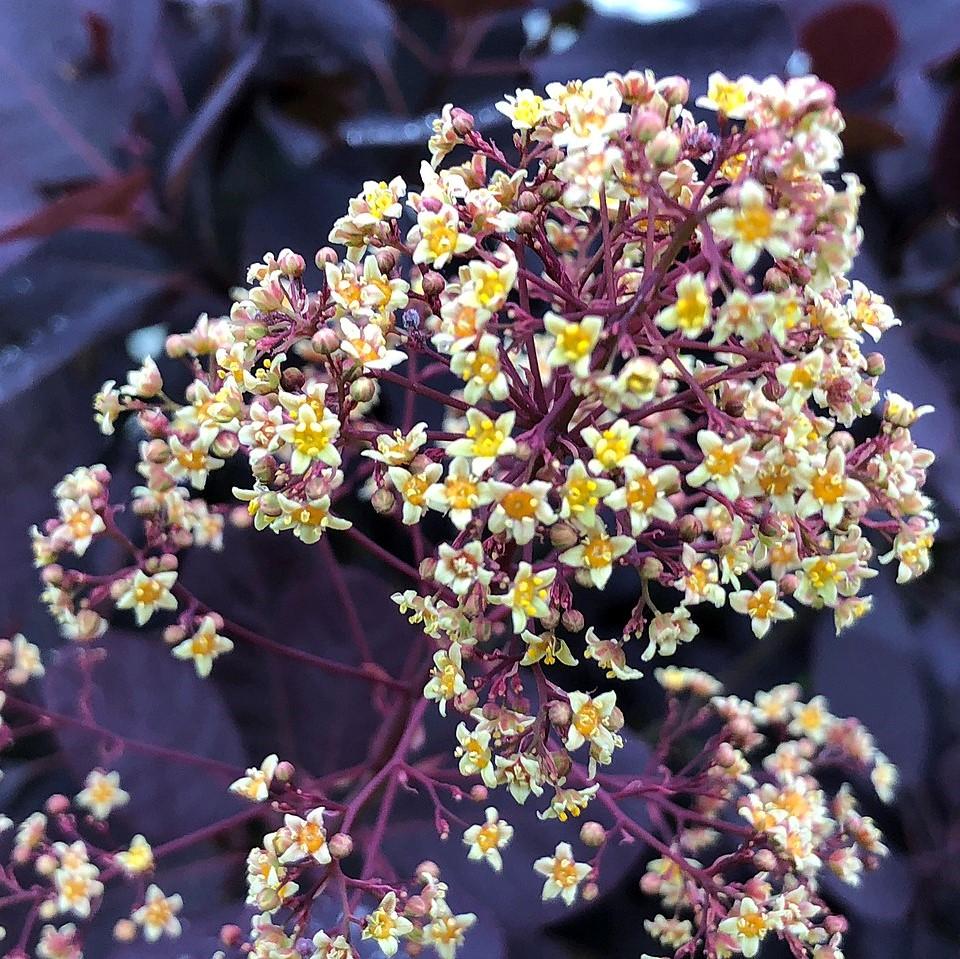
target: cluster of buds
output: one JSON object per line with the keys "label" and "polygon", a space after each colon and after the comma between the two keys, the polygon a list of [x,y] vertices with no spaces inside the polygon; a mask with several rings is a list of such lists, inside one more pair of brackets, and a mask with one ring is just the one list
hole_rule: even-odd
{"label": "cluster of buds", "polygon": [[[609,823],[587,822],[580,839],[600,851],[613,837],[641,839],[662,852],[643,883],[679,914],[653,922],[650,932],[681,954],[752,955],[767,930],[789,940],[797,955],[838,956],[841,923],[817,896],[816,875],[825,868],[852,882],[884,849],[846,789],[828,801],[814,778],[824,764],[870,773],[879,792],[889,794],[894,773],[862,729],[784,686],[749,703],[717,698],[691,712],[671,704],[657,767],[624,781],[606,771],[628,734],[611,680],[638,681],[643,661],[667,657],[697,636],[697,606],[730,607],[761,637],[800,606],[831,609],[838,631],[871,609],[863,588],[882,562],[895,562],[901,583],[927,570],[937,523],[922,489],[933,454],[915,445],[909,427],[931,409],[878,389],[884,358],[863,348],[899,322],[881,297],[847,276],[860,243],[857,178],[838,174],[843,123],[830,88],[813,77],[757,80],[713,74],[698,106],[717,122],[698,121],[688,104],[689,83],[645,71],[518,91],[497,105],[514,129],[512,160],[453,106],[437,118],[417,193],[400,178],[366,183],[332,230],[315,260],[323,281],[311,291],[304,257],[286,249],[253,265],[229,315],[167,339],[167,353],[194,377],[180,400],[169,396],[153,359],[95,396],[96,420],[107,434],[123,415],[144,432],[131,510],[143,530],[123,532],[102,465],[75,471],[57,487],[58,515],[32,533],[46,601],[68,639],[95,642],[115,610],[132,610],[138,624],[175,615],[164,637],[204,677],[237,640],[285,648],[224,619],[180,583],[178,554],[192,546],[221,549],[224,521],[316,543],[326,535],[347,536],[408,582],[393,597],[401,614],[422,628],[422,662],[406,680],[313,656],[314,665],[396,689],[423,689],[396,754],[343,801],[275,783],[276,756],[237,782],[235,790],[287,816],[249,857],[249,900],[261,913],[244,948],[258,956],[350,956],[352,922],[390,954],[429,945],[450,959],[474,917],[449,910],[445,885],[428,870],[405,884],[382,883],[367,870],[348,878],[333,847],[352,848],[349,827],[379,789],[388,795],[371,836],[381,840],[398,777],[427,791],[440,811],[439,789],[483,803],[493,789],[539,803],[541,817],[565,820],[597,805]],[[457,787],[406,761],[426,704],[460,714],[452,752]],[[545,878],[544,898],[596,895],[600,852],[583,864],[565,842],[534,865]],[[602,639],[581,609],[616,576],[637,598],[618,634]],[[512,830],[493,806],[464,836],[469,856],[499,869]],[[307,937],[312,900],[324,889],[380,902],[364,920],[345,906],[339,928]],[[368,501],[379,519],[406,533],[410,548],[396,555],[336,510],[346,497]],[[680,777],[666,774],[669,744],[712,718],[723,726]],[[102,538],[123,546],[129,565],[96,577],[62,564]],[[210,473],[242,459],[250,481],[232,491],[246,507],[207,504],[201,495]],[[713,679],[669,666],[656,673],[666,688],[715,695]],[[633,794],[660,808],[653,832],[623,814],[617,801]],[[582,658],[594,661],[600,693],[572,689],[563,677]],[[734,840],[709,869],[685,856]],[[340,820],[328,843],[327,817]]]}

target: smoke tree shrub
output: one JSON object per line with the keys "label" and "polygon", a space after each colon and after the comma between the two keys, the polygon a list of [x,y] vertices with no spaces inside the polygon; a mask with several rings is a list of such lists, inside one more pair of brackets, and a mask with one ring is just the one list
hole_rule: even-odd
{"label": "smoke tree shrub", "polygon": [[[379,747],[319,779],[272,754],[232,784],[273,826],[246,858],[251,927],[224,926],[222,957],[346,959],[360,949],[454,957],[476,921],[429,858],[410,874],[394,868],[385,849],[399,795],[415,794],[439,835],[498,883],[525,869],[540,875],[544,899],[593,899],[604,884],[605,849],[629,841],[647,852],[642,888],[662,904],[647,930],[673,956],[754,956],[765,937],[785,939],[794,955],[836,959],[846,925],[820,895],[825,872],[854,885],[887,851],[844,777],[890,799],[898,776],[862,725],[787,684],[742,701],[705,672],[668,663],[679,645],[696,641],[700,605],[731,606],[761,639],[798,605],[831,610],[838,632],[870,610],[862,588],[880,563],[896,563],[901,583],[926,570],[936,523],[922,489],[933,454],[914,445],[909,428],[927,409],[877,387],[885,361],[869,347],[898,322],[881,297],[846,277],[859,245],[857,178],[837,173],[843,124],[830,88],[813,77],[757,80],[713,75],[697,103],[715,122],[695,121],[686,80],[644,72],[518,90],[498,104],[516,132],[509,152],[483,136],[468,113],[448,105],[437,120],[416,191],[399,178],[365,183],[315,258],[324,279],[309,290],[302,256],[287,249],[252,266],[230,314],[168,339],[165,352],[193,378],[181,396],[166,390],[167,373],[151,359],[94,398],[102,432],[129,416],[141,431],[138,487],[116,491],[104,465],[78,468],[56,487],[57,515],[32,531],[44,602],[95,681],[97,642],[115,618],[163,626],[170,653],[204,678],[240,643],[354,684],[383,704]],[[405,583],[392,600],[419,632],[401,676],[375,662],[354,609],[344,625],[357,654],[350,663],[291,646],[232,621],[179,573],[183,551],[220,548],[227,521],[255,536],[292,536],[323,549],[326,537],[349,537]],[[107,884],[130,882],[138,892],[131,914],[108,917],[120,942],[178,935],[191,903],[149,881],[157,858],[196,841],[196,835],[154,849],[141,834],[107,848],[101,823],[130,798],[115,771],[94,768],[74,799],[59,795],[10,831],[0,907],[19,925],[13,955],[77,959]],[[626,735],[616,685],[640,682],[647,661],[666,702],[648,763],[627,773],[609,769]],[[45,670],[36,648],[19,635],[2,646],[9,743],[50,718],[19,689]],[[512,811],[526,803],[569,826],[569,837],[531,862],[511,857]],[[581,610],[615,576],[630,583],[637,602],[616,635],[600,635]],[[399,553],[343,515],[348,499],[377,514],[405,534]],[[236,460],[238,507],[204,500],[207,477]],[[422,752],[427,711],[442,715],[448,743],[441,757]],[[96,541],[111,541],[116,568],[89,572],[82,557]],[[579,660],[593,660],[596,684],[574,689],[566,674]],[[98,731],[83,709],[71,723]]]}

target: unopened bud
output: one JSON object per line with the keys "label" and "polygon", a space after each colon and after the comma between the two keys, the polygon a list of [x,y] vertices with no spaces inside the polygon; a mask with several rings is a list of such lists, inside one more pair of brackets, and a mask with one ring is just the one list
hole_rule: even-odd
{"label": "unopened bud", "polygon": [[137,924],[130,919],[124,918],[118,920],[115,924],[113,930],[113,936],[116,941],[126,943],[134,941],[137,935]]}
{"label": "unopened bud", "polygon": [[664,129],[655,135],[645,148],[646,157],[655,165],[667,167],[675,164],[679,156],[681,145],[680,137],[671,129]]}
{"label": "unopened bud", "polygon": [[429,271],[423,276],[422,283],[422,288],[425,295],[430,297],[437,296],[445,289],[446,282],[443,276],[437,271]]}
{"label": "unopened bud", "polygon": [[595,821],[586,821],[581,827],[580,834],[580,838],[584,845],[594,848],[598,848],[604,843],[606,836],[606,831],[602,825]]}
{"label": "unopened bud", "polygon": [[435,880],[440,878],[440,867],[434,862],[430,860],[424,860],[415,868],[415,875],[419,877],[426,875]]}
{"label": "unopened bud", "polygon": [[867,355],[866,360],[866,370],[869,376],[876,377],[883,375],[885,371],[885,358],[880,352],[874,352]]}
{"label": "unopened bud", "polygon": [[404,906],[403,912],[407,916],[414,918],[419,918],[425,916],[429,911],[429,905],[423,897],[418,895],[413,895],[408,898]]}
{"label": "unopened bud", "polygon": [[558,750],[551,753],[550,757],[556,771],[557,776],[562,777],[566,777],[569,773],[572,767],[572,761],[568,752],[564,750]]}
{"label": "unopened bud", "polygon": [[655,111],[647,109],[638,111],[631,121],[630,130],[633,139],[640,142],[646,143],[652,140],[664,129],[664,118]]}
{"label": "unopened bud", "polygon": [[551,545],[558,549],[564,550],[573,547],[579,541],[580,536],[576,529],[570,524],[562,521],[553,524],[549,529],[549,533]]}
{"label": "unopened bud", "polygon": [[228,948],[233,948],[237,946],[242,942],[244,937],[242,929],[238,926],[234,924],[226,924],[221,927],[219,935],[221,944]]}
{"label": "unopened bud", "polygon": [[251,459],[251,471],[255,479],[266,484],[270,484],[275,477],[278,466],[278,462],[273,456],[269,454],[255,460]]}
{"label": "unopened bud", "polygon": [[540,202],[536,194],[529,190],[524,190],[518,198],[517,203],[518,211],[532,213],[538,208]]}
{"label": "unopened bud", "polygon": [[238,452],[240,444],[238,437],[235,433],[228,431],[221,431],[216,437],[211,445],[211,451],[215,456],[225,458],[230,458]]}
{"label": "unopened bud", "polygon": [[354,844],[351,836],[345,833],[339,832],[329,838],[328,847],[330,854],[334,859],[342,859],[348,857],[353,852]]}
{"label": "unopened bud", "polygon": [[669,76],[661,79],[657,84],[656,90],[670,106],[680,106],[688,101],[690,89],[688,80],[679,76]]}
{"label": "unopened bud", "polygon": [[67,812],[70,807],[70,801],[65,795],[57,793],[49,796],[45,804],[45,808],[50,815],[61,815]]}
{"label": "unopened bud", "polygon": [[606,723],[607,727],[613,732],[616,732],[623,728],[625,721],[623,714],[619,707],[615,706],[611,711]]}
{"label": "unopened bud", "polygon": [[174,624],[165,628],[163,632],[163,641],[169,645],[174,645],[178,644],[186,639],[187,633],[186,629],[182,626],[178,624]]}
{"label": "unopened bud", "polygon": [[552,725],[559,727],[566,727],[570,722],[572,718],[572,712],[569,705],[566,701],[558,700],[551,702],[548,708],[548,717]]}
{"label": "unopened bud", "polygon": [[289,782],[295,774],[295,765],[285,760],[278,763],[274,773],[274,777],[278,782],[285,783]]}
{"label": "unopened bud", "polygon": [[560,198],[562,191],[560,184],[555,181],[551,180],[543,183],[539,188],[539,192],[542,202],[553,203]]}
{"label": "unopened bud", "polygon": [[582,613],[574,609],[568,609],[563,612],[561,616],[561,623],[565,629],[573,633],[579,633],[584,627],[585,620]]}
{"label": "unopened bud", "polygon": [[479,704],[479,697],[475,691],[468,689],[454,698],[454,705],[457,710],[465,715],[469,713]]}
{"label": "unopened bud", "polygon": [[283,389],[288,392],[296,392],[304,385],[305,377],[303,371],[295,367],[288,367],[283,370],[280,377],[280,384]]}
{"label": "unopened bud", "polygon": [[777,858],[771,850],[765,849],[760,849],[754,855],[753,860],[754,864],[758,870],[766,872],[773,871],[777,866]]}
{"label": "unopened bud", "polygon": [[376,260],[378,267],[383,274],[388,274],[397,266],[397,253],[392,249],[382,249],[377,251],[376,256]]}
{"label": "unopened bud", "polygon": [[376,395],[376,383],[371,377],[360,377],[351,384],[350,389],[350,395],[354,402],[361,403],[367,403],[373,400]]}
{"label": "unopened bud", "polygon": [[50,876],[56,871],[59,865],[57,857],[49,853],[43,853],[36,858],[34,867],[37,873],[42,876]]}
{"label": "unopened bud", "polygon": [[527,212],[521,212],[518,217],[516,230],[519,234],[528,235],[535,233],[537,228],[538,222],[537,218],[533,213]]}
{"label": "unopened bud", "polygon": [[311,344],[316,351],[323,355],[328,355],[336,351],[339,347],[340,343],[340,339],[336,332],[330,327],[324,327],[316,332],[311,339]]}
{"label": "unopened bud", "polygon": [[473,131],[475,122],[473,115],[461,108],[456,107],[452,110],[451,117],[451,124],[453,129],[459,136],[464,137]]}
{"label": "unopened bud", "polygon": [[686,514],[679,519],[678,526],[678,532],[680,537],[684,542],[691,543],[703,534],[703,523],[696,517],[690,514]]}
{"label": "unopened bud", "polygon": [[318,268],[324,270],[324,265],[328,263],[332,264],[336,264],[339,258],[337,252],[328,245],[319,249],[315,255],[315,263]]}
{"label": "unopened bud", "polygon": [[588,902],[596,899],[599,894],[599,888],[596,882],[586,882],[582,888],[581,894],[584,901]]}
{"label": "unopened bud", "polygon": [[470,797],[474,802],[481,803],[486,802],[488,795],[488,790],[483,784],[475,784],[470,790]]}
{"label": "unopened bud", "polygon": [[277,261],[281,272],[288,277],[298,277],[302,275],[306,267],[305,261],[302,256],[285,247],[280,253]]}
{"label": "unopened bud", "polygon": [[395,498],[393,492],[382,486],[374,492],[371,498],[371,505],[376,512],[382,515],[388,514],[393,510],[395,503]]}

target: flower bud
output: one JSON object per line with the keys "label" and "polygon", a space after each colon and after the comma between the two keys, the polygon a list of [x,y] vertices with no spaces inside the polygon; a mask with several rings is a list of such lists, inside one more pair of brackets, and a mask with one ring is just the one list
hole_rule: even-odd
{"label": "flower bud", "polygon": [[856,442],[853,436],[848,432],[844,430],[838,430],[828,437],[827,444],[830,449],[839,448],[845,453],[849,453],[856,447]]}
{"label": "flower bud", "polygon": [[274,777],[278,782],[285,783],[289,782],[295,774],[295,768],[293,764],[288,761],[284,760],[277,765],[274,775]]}
{"label": "flower bud", "polygon": [[274,456],[268,454],[255,460],[251,460],[251,471],[255,479],[266,484],[270,484],[274,480],[278,467],[278,463]]}
{"label": "flower bud", "polygon": [[166,627],[163,632],[163,641],[169,645],[174,645],[178,644],[186,639],[187,633],[186,629],[182,626],[178,624],[174,624]]}
{"label": "flower bud", "polygon": [[785,596],[791,596],[796,590],[799,584],[798,578],[795,574],[789,573],[781,577],[778,584],[781,593]]}
{"label": "flower bud", "polygon": [[339,348],[340,342],[340,338],[332,328],[328,327],[323,327],[314,334],[311,340],[311,344],[317,352],[323,355],[328,355],[333,353]]}
{"label": "flower bud", "polygon": [[885,371],[885,358],[880,352],[874,352],[867,355],[866,360],[866,370],[869,376],[876,377],[883,375]]}
{"label": "flower bud", "polygon": [[643,579],[657,579],[662,575],[664,567],[662,561],[655,557],[650,556],[645,558],[640,569],[640,574]]}
{"label": "flower bud", "polygon": [[612,732],[616,732],[623,728],[625,721],[623,714],[619,707],[615,706],[611,711],[606,723],[608,727]]}
{"label": "flower bud", "polygon": [[418,878],[425,875],[435,880],[440,878],[440,867],[434,862],[430,860],[424,860],[415,868],[415,874]]}
{"label": "flower bud", "polygon": [[753,860],[754,864],[758,870],[766,872],[773,871],[777,866],[777,858],[771,850],[765,849],[760,849],[754,855]]}
{"label": "flower bud", "polygon": [[281,272],[288,277],[298,277],[302,275],[306,267],[304,257],[287,248],[280,251],[277,262]]}
{"label": "flower bud", "polygon": [[116,941],[126,943],[132,942],[136,939],[137,933],[137,924],[130,919],[126,918],[121,918],[115,924],[113,930],[113,936]]}
{"label": "flower bud", "polygon": [[143,451],[143,458],[148,462],[154,464],[163,464],[167,462],[171,459],[171,452],[167,443],[160,439],[153,439],[148,442]]}
{"label": "flower bud", "polygon": [[630,129],[631,136],[639,142],[648,143],[664,129],[664,118],[654,110],[639,110],[631,120]]}
{"label": "flower bud", "polygon": [[785,387],[779,381],[773,378],[765,380],[761,389],[764,397],[772,402],[777,402],[781,399],[785,392]]}
{"label": "flower bud", "polygon": [[42,876],[50,876],[57,870],[59,863],[57,857],[50,853],[41,853],[35,861],[34,867],[37,873]]}
{"label": "flower bud", "polygon": [[518,211],[532,213],[538,208],[540,202],[536,194],[529,190],[524,190],[519,196],[517,202]]}
{"label": "flower bud", "polygon": [[566,777],[572,767],[572,761],[570,755],[564,750],[558,750],[551,753],[550,758],[559,777]]}
{"label": "flower bud", "polygon": [[383,274],[388,274],[397,266],[397,255],[395,250],[389,248],[378,250],[375,255],[378,267]]}
{"label": "flower bud", "polygon": [[470,797],[474,802],[481,803],[486,802],[488,795],[488,790],[483,784],[475,784],[470,791]]}
{"label": "flower bud", "polygon": [[548,203],[554,202],[560,198],[562,191],[560,184],[555,181],[551,180],[543,183],[539,188],[539,193],[542,201]]}
{"label": "flower bud", "polygon": [[586,882],[582,888],[581,895],[584,901],[588,902],[596,899],[599,894],[599,888],[596,882]]}
{"label": "flower bud", "polygon": [[679,519],[678,526],[678,533],[681,540],[688,543],[695,541],[703,532],[703,523],[696,517],[690,514],[686,514]]}
{"label": "flower bud", "polygon": [[772,267],[765,273],[763,284],[765,290],[776,292],[782,292],[788,289],[790,285],[789,277],[777,267]]}
{"label": "flower bud", "polygon": [[568,609],[563,612],[561,616],[561,623],[565,629],[573,633],[579,633],[584,627],[584,615],[575,609]]}
{"label": "flower bud", "polygon": [[374,492],[371,498],[371,505],[376,512],[382,515],[388,514],[393,510],[395,503],[395,497],[391,490],[381,487]]}
{"label": "flower bud", "polygon": [[305,382],[305,375],[301,369],[294,367],[287,367],[282,372],[280,378],[280,384],[283,389],[288,392],[295,392],[301,389]]}
{"label": "flower bud", "polygon": [[431,270],[425,273],[422,280],[422,288],[425,295],[430,297],[437,296],[445,289],[446,283],[445,279],[439,272]]}
{"label": "flower bud", "polygon": [[418,918],[428,915],[429,910],[429,905],[423,897],[418,895],[414,895],[409,897],[404,905],[403,914],[409,917]]}
{"label": "flower bud", "polygon": [[646,147],[645,152],[648,159],[655,165],[667,167],[676,163],[681,149],[681,142],[679,136],[671,129],[665,129],[656,134]]}
{"label": "flower bud", "polygon": [[551,526],[549,530],[550,541],[552,546],[558,549],[564,550],[575,546],[579,540],[580,536],[576,529],[570,524],[562,521],[558,521]]}
{"label": "flower bud", "polygon": [[689,98],[690,89],[688,80],[679,76],[669,76],[660,79],[656,87],[657,92],[662,96],[669,106],[678,106],[686,103]]}
{"label": "flower bud", "polygon": [[463,109],[455,106],[451,112],[451,125],[454,131],[459,136],[464,137],[473,131],[475,122],[473,115]]}
{"label": "flower bud", "polygon": [[348,857],[352,853],[354,846],[353,841],[351,836],[345,833],[337,832],[329,839],[328,848],[331,855],[334,859],[342,859]]}
{"label": "flower bud", "polygon": [[244,937],[242,929],[238,926],[234,924],[226,924],[221,927],[219,935],[221,944],[228,948],[233,948],[237,946],[242,942]]}
{"label": "flower bud", "polygon": [[516,229],[518,233],[525,235],[530,235],[536,232],[538,222],[537,218],[533,213],[527,212],[521,212],[518,217]]}
{"label": "flower bud", "polygon": [[183,335],[179,334],[172,334],[165,340],[165,349],[168,355],[172,358],[180,358],[186,355],[187,351],[187,341]]}
{"label": "flower bud", "polygon": [[339,258],[337,252],[328,245],[319,249],[315,255],[315,264],[320,270],[324,269],[325,264],[336,264]]}
{"label": "flower bud", "polygon": [[376,395],[376,383],[371,377],[360,377],[351,384],[350,389],[350,395],[352,400],[357,403],[367,403],[373,400]]}
{"label": "flower bud", "polygon": [[58,914],[58,908],[56,900],[45,900],[40,906],[38,912],[39,917],[44,920],[48,920],[51,919]]}
{"label": "flower bud", "polygon": [[61,815],[69,811],[70,806],[70,802],[68,798],[62,794],[57,793],[49,796],[45,804],[45,808],[50,815]]}
{"label": "flower bud", "polygon": [[552,725],[559,727],[564,727],[568,726],[572,718],[572,712],[568,702],[561,700],[556,700],[551,702],[548,708],[548,717]]}
{"label": "flower bud", "polygon": [[211,451],[215,456],[223,458],[230,458],[238,452],[240,444],[237,435],[230,431],[225,430],[218,433],[211,445]]}
{"label": "flower bud", "polygon": [[580,835],[580,839],[587,847],[598,848],[604,843],[606,836],[606,831],[602,825],[595,821],[587,821],[581,826]]}
{"label": "flower bud", "polygon": [[475,691],[468,689],[454,698],[454,705],[457,710],[465,715],[469,713],[479,704],[479,697]]}

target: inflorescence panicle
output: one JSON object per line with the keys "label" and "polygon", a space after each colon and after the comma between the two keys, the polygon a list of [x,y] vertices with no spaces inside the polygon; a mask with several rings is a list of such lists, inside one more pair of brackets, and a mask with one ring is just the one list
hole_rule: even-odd
{"label": "inflorescence panicle", "polygon": [[[415,190],[401,178],[364,184],[315,257],[323,282],[309,290],[304,257],[286,249],[253,265],[230,313],[167,339],[167,358],[185,363],[193,379],[180,399],[170,395],[153,358],[95,396],[96,420],[105,434],[126,416],[141,430],[138,484],[125,507],[102,464],[73,471],[55,490],[59,513],[32,531],[44,600],[65,636],[87,654],[122,609],[142,626],[162,619],[173,654],[205,677],[239,642],[375,687],[405,718],[393,752],[336,780],[304,778],[273,754],[230,787],[277,821],[247,859],[248,903],[258,912],[249,931],[225,927],[222,956],[349,958],[360,940],[373,939],[386,956],[430,948],[451,959],[477,917],[455,911],[456,892],[430,861],[408,876],[377,875],[398,786],[423,795],[445,840],[451,800],[476,806],[461,842],[476,867],[535,869],[547,900],[597,896],[607,844],[634,840],[651,854],[641,885],[664,909],[645,928],[671,955],[753,956],[767,935],[785,939],[796,956],[839,959],[845,922],[820,895],[825,870],[852,884],[887,852],[875,824],[859,811],[852,787],[817,778],[827,768],[890,799],[898,776],[864,728],[789,684],[739,700],[706,673],[663,662],[697,636],[699,606],[730,607],[761,637],[801,606],[830,610],[839,632],[871,609],[863,584],[892,562],[901,583],[926,571],[937,524],[922,488],[934,454],[915,445],[909,427],[930,410],[877,387],[885,362],[872,344],[899,321],[881,297],[847,276],[860,243],[858,179],[838,172],[843,124],[830,88],[813,77],[759,80],[712,75],[695,120],[685,79],[633,72],[515,92],[497,105],[514,127],[512,151],[503,152],[464,111],[448,105],[437,120]],[[290,647],[231,622],[181,582],[179,554],[193,547],[222,550],[225,522],[315,543],[327,536],[353,538],[405,582],[392,600],[420,632],[421,662],[411,681],[375,668],[359,635],[359,667]],[[155,853],[142,835],[115,851],[87,848],[83,829],[128,801],[115,771],[95,769],[74,801],[58,795],[16,829],[0,905],[33,907],[19,947],[45,959],[77,959],[106,882],[151,875]],[[608,770],[627,733],[614,682],[637,682],[649,660],[668,703],[648,767],[626,775]],[[583,827],[533,863],[510,863],[510,804],[534,802],[541,818],[580,818]],[[114,932],[120,941],[179,934],[181,898],[150,885]],[[636,606],[615,636],[601,637],[581,609],[615,575],[633,584]],[[348,496],[406,532],[409,551],[397,556],[340,514]],[[451,721],[447,768],[417,763],[418,731],[429,708]],[[1,650],[7,691],[43,673],[37,649],[17,636]],[[242,505],[209,504],[202,495],[209,474],[242,459],[250,481],[232,491]],[[113,573],[87,574],[79,561],[94,541],[118,545],[122,564]],[[600,693],[567,688],[566,670],[592,659]],[[321,893],[341,903],[337,924],[320,930],[311,912]],[[23,722],[43,714],[18,694],[6,703]],[[641,823],[623,805],[639,799],[650,815]],[[125,508],[138,531],[117,524]]]}

